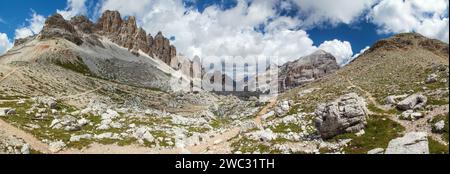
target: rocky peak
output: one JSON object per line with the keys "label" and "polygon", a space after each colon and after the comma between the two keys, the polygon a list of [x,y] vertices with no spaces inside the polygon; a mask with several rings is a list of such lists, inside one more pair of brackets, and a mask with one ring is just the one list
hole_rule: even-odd
{"label": "rocky peak", "polygon": [[375,43],[367,52],[373,52],[378,50],[385,51],[405,50],[412,49],[424,49],[432,52],[443,57],[447,57],[449,52],[449,48],[448,44],[447,44],[435,39],[430,39],[418,33],[402,33],[393,36],[389,38],[381,40]]}
{"label": "rocky peak", "polygon": [[94,23],[93,23],[85,16],[76,16],[71,19],[70,22],[75,28],[83,32],[84,33],[90,34],[94,32]]}
{"label": "rocky peak", "polygon": [[64,38],[78,45],[80,45],[83,43],[82,39],[78,34],[75,28],[71,23],[67,21],[59,14],[53,14],[55,15],[49,17],[45,22],[45,24],[41,32],[40,37],[41,39],[58,38]]}
{"label": "rocky peak", "polygon": [[120,13],[117,11],[112,11],[106,10],[102,15],[97,24],[96,27],[99,31],[101,31],[109,33],[114,33],[119,31],[122,24],[122,19]]}
{"label": "rocky peak", "polygon": [[[151,34],[147,34],[145,30],[137,25],[137,20],[135,16],[130,16],[125,19],[122,19],[121,14],[117,11],[106,10],[101,16],[97,23],[93,23],[85,16],[79,16],[73,17],[70,21],[66,21],[60,14],[56,14],[48,18],[42,31],[40,37],[41,39],[62,37],[78,45],[83,44],[83,40],[90,44],[101,45],[98,36],[102,36],[106,37],[116,44],[126,48],[136,54],[138,54],[139,50],[153,57],[158,58],[170,65],[171,61],[176,55],[176,48],[170,44],[170,40],[164,37],[161,31],[153,38]],[[17,43],[22,43],[25,41],[21,41]]]}
{"label": "rocky peak", "polygon": [[339,69],[339,67],[334,56],[329,53],[322,50],[318,50],[312,54],[301,58],[295,61],[286,63],[279,68],[279,80],[280,90],[282,91],[296,87],[301,86],[305,84],[316,80],[334,72]]}

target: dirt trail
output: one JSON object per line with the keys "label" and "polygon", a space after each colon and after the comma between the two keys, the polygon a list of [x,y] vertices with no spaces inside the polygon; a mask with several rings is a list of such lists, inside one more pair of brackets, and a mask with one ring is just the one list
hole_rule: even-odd
{"label": "dirt trail", "polygon": [[37,139],[32,135],[20,129],[15,127],[16,126],[11,125],[0,119],[0,130],[4,131],[5,133],[6,134],[10,136],[15,136],[22,139],[28,144],[30,145],[30,148],[46,154],[50,153],[50,151],[48,145],[42,142]]}
{"label": "dirt trail", "polygon": [[6,79],[13,74],[18,70],[21,68],[14,68],[14,69],[0,79],[0,82],[4,81]]}
{"label": "dirt trail", "polygon": [[[220,153],[227,152],[228,147],[226,143],[227,143],[227,141],[237,136],[241,132],[241,128],[237,127],[236,127],[214,137],[206,141],[202,144],[196,146],[192,146],[184,148],[173,149],[173,150],[162,151],[159,153],[168,154],[177,154],[186,152],[195,154],[204,153],[210,150],[215,151],[213,152]],[[261,117],[267,113],[269,109],[273,107],[277,102],[277,98],[274,98],[270,100],[269,104],[268,104],[263,108],[261,110],[254,119],[254,122],[260,127],[262,126]]]}
{"label": "dirt trail", "polygon": [[[166,149],[161,150],[148,148],[135,145],[126,146],[110,145],[93,144],[87,148],[82,150],[72,149],[65,150],[60,152],[62,154],[93,153],[123,154],[139,154],[143,153],[152,154],[181,154],[185,153],[196,154],[207,153],[208,151],[221,154],[227,153],[231,153],[228,141],[235,137],[239,135],[242,131],[240,127],[235,127],[223,133],[218,134],[198,145],[194,146],[190,146],[182,148]],[[277,99],[275,98],[270,100],[270,103],[265,106],[257,115],[254,120],[256,124],[261,125],[261,116],[265,115],[271,107],[272,107],[277,103]]]}

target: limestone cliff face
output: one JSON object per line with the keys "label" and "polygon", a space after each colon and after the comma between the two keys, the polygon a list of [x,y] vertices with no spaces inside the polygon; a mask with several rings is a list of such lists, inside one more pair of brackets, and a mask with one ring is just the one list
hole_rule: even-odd
{"label": "limestone cliff face", "polygon": [[160,31],[154,38],[151,34],[147,34],[143,28],[137,26],[136,19],[133,15],[124,20],[118,11],[111,11],[107,10],[101,16],[97,23],[93,23],[86,16],[79,16],[73,17],[70,21],[66,21],[61,15],[56,14],[48,18],[43,29],[40,34],[42,39],[59,37],[64,38],[78,45],[82,44],[86,41],[92,44],[102,44],[96,41],[96,39],[101,36],[107,37],[113,42],[127,49],[135,54],[139,54],[139,50],[148,54],[153,57],[161,59],[165,63],[170,64],[171,60],[177,55],[175,46],[171,45],[169,39],[165,38]]}
{"label": "limestone cliff face", "polygon": [[308,56],[303,57],[293,62],[289,62],[283,65],[279,69],[279,85],[281,91],[289,89],[306,84],[306,83],[314,81],[327,75],[335,72],[339,67],[334,56],[324,51],[320,50]]}

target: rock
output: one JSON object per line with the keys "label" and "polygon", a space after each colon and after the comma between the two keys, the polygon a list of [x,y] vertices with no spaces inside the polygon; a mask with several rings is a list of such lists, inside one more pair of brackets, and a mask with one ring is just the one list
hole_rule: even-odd
{"label": "rock", "polygon": [[21,149],[21,151],[20,149],[21,154],[30,154],[30,149],[28,144],[24,144]]}
{"label": "rock", "polygon": [[256,136],[257,134],[259,138],[259,140],[266,142],[270,142],[268,141],[275,140],[277,137],[278,136],[271,131],[273,130],[267,129],[265,130],[260,130],[256,132]]}
{"label": "rock", "polygon": [[425,83],[430,84],[430,83],[434,83],[438,81],[438,75],[434,73],[432,74],[430,74],[425,81]]}
{"label": "rock", "polygon": [[59,140],[60,141],[52,142],[49,144],[49,150],[53,153],[59,152],[61,150],[65,147],[66,147],[66,145],[63,141]]}
{"label": "rock", "polygon": [[69,141],[72,142],[77,142],[81,140],[82,139],[90,139],[94,137],[90,134],[84,134],[82,135],[73,135],[71,136]]}
{"label": "rock", "polygon": [[404,111],[400,116],[400,119],[413,121],[416,120],[417,120],[424,117],[424,115],[423,114],[419,112],[415,112],[412,110],[406,110],[408,111]]}
{"label": "rock", "polygon": [[365,133],[364,129],[362,129],[358,132],[354,134],[358,137],[359,137],[365,134]]}
{"label": "rock", "polygon": [[432,131],[435,133],[442,133],[444,132],[445,122],[446,121],[442,120],[437,122],[433,125]]}
{"label": "rock", "polygon": [[154,38],[146,33],[144,29],[138,27],[136,23],[136,18],[133,16],[129,16],[127,20],[123,20],[119,12],[106,10],[102,15],[99,20],[99,21],[95,26],[97,33],[108,36],[107,37],[115,43],[128,49],[136,53],[139,49],[151,56],[160,59],[167,64],[170,65],[171,61],[176,55],[176,48],[172,45],[170,45],[169,39],[165,38],[160,31]]}
{"label": "rock", "polygon": [[16,113],[16,109],[10,108],[0,108],[0,116],[4,116],[15,115]]}
{"label": "rock", "polygon": [[57,13],[52,16],[48,17],[45,22],[45,24],[41,32],[40,33],[40,39],[41,39],[63,38],[70,41],[80,46],[83,42],[80,35],[79,36],[77,32],[74,27],[74,26],[64,19],[60,14]]}
{"label": "rock", "polygon": [[77,121],[77,122],[79,126],[84,126],[90,123],[90,121],[84,118],[81,119]]}
{"label": "rock", "polygon": [[427,97],[421,94],[414,94],[401,101],[397,104],[397,108],[404,111],[412,109],[418,109],[426,105],[427,101]]}
{"label": "rock", "polygon": [[389,143],[387,148],[385,154],[429,154],[428,140],[426,132],[410,132],[405,135],[405,136],[391,140]]}
{"label": "rock", "polygon": [[17,105],[21,105],[26,103],[26,100],[24,99],[19,99],[21,100],[17,101],[16,105],[17,103]]}
{"label": "rock", "polygon": [[107,109],[105,113],[101,114],[102,121],[103,120],[113,119],[116,118],[120,116],[117,112],[111,109]]}
{"label": "rock", "polygon": [[81,126],[82,127],[78,122],[78,121],[75,117],[68,115],[66,115],[59,119],[55,119],[51,122],[50,127],[50,128],[55,129],[63,129],[67,131],[76,131],[81,130]]}
{"label": "rock", "polygon": [[150,129],[148,127],[142,126],[138,128],[137,128],[132,132],[132,136],[137,139],[140,140],[145,140],[150,143],[154,141],[154,138],[150,132]]}
{"label": "rock", "polygon": [[383,154],[384,153],[384,149],[382,148],[375,148],[377,149],[373,149],[367,152],[367,154]]}
{"label": "rock", "polygon": [[0,116],[5,116],[9,115],[8,112],[13,109],[11,108],[0,108]]}
{"label": "rock", "polygon": [[365,128],[366,124],[366,118],[368,111],[365,100],[357,95],[356,93],[352,93],[342,96],[333,102],[327,103],[323,103],[318,106],[315,113],[317,117],[315,121],[316,127],[322,138],[327,139],[343,133],[355,133]]}
{"label": "rock", "polygon": [[57,105],[57,102],[55,98],[51,97],[37,97],[36,99],[38,104],[43,105],[51,109],[56,109]]}
{"label": "rock", "polygon": [[324,51],[320,50],[312,54],[301,58],[293,62],[289,62],[279,67],[279,85],[280,91],[284,91],[316,80],[334,72],[340,68],[334,56]]}

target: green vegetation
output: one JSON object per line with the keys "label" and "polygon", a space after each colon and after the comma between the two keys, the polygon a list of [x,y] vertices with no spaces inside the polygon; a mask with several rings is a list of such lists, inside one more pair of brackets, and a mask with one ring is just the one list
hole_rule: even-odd
{"label": "green vegetation", "polygon": [[209,122],[210,126],[214,128],[215,129],[223,127],[231,123],[231,120],[230,119],[222,118],[218,118],[213,120],[212,120]]}
{"label": "green vegetation", "polygon": [[243,137],[239,139],[231,144],[231,146],[233,150],[231,151],[235,152],[239,151],[245,154],[246,153],[261,152],[259,153],[266,154],[277,154],[281,153],[280,151],[271,149],[271,146],[256,140],[252,140],[246,137]]}
{"label": "green vegetation", "polygon": [[74,62],[67,61],[65,62],[62,60],[58,60],[60,59],[53,60],[53,64],[54,63],[59,66],[66,69],[71,70],[75,72],[76,72],[87,75],[91,75],[91,73],[89,69],[86,64],[85,65],[81,57],[77,57],[77,60]]}
{"label": "green vegetation", "polygon": [[374,115],[368,118],[368,124],[365,130],[365,134],[359,137],[352,133],[349,133],[336,136],[331,140],[346,139],[352,139],[348,146],[344,148],[344,152],[352,154],[364,154],[373,149],[378,148],[386,148],[390,140],[401,136],[401,134],[405,129],[400,125],[383,116]]}
{"label": "green vegetation", "polygon": [[428,137],[428,142],[430,154],[449,154],[449,147],[445,145],[443,145],[433,139],[434,138]]}

